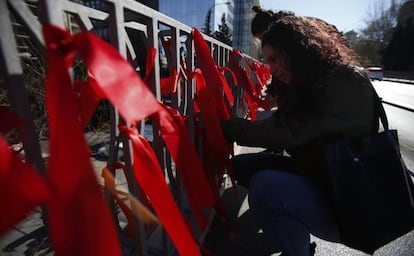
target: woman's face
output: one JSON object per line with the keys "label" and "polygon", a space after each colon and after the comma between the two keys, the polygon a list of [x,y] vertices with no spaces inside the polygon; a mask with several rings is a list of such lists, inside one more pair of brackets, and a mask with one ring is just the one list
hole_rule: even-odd
{"label": "woman's face", "polygon": [[269,45],[264,45],[262,49],[262,50],[264,57],[265,62],[270,66],[270,70],[273,77],[282,82],[286,84],[290,84],[291,83],[293,79],[293,75],[290,68],[290,64],[288,59],[287,58],[286,54],[273,48]]}

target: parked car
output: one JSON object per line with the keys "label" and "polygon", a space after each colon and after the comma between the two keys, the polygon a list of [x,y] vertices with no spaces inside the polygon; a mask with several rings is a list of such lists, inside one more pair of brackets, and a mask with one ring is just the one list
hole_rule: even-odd
{"label": "parked car", "polygon": [[372,80],[379,80],[379,81],[383,80],[383,71],[382,67],[367,67],[364,69],[368,77]]}

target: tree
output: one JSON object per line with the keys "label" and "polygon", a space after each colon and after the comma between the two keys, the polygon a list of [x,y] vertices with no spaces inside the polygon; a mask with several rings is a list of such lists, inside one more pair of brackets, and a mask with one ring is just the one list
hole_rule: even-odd
{"label": "tree", "polygon": [[384,7],[384,1],[376,2],[377,5],[374,5],[372,11],[367,14],[369,18],[365,21],[366,23],[366,28],[361,30],[362,36],[365,39],[377,41],[387,44],[391,37],[392,33],[394,29],[397,25],[398,17],[398,11],[401,6],[401,1],[392,0],[389,8],[385,10]]}
{"label": "tree", "polygon": [[398,19],[398,12],[402,4],[401,5],[402,0],[391,0],[390,8],[386,9],[384,7],[384,1],[377,2],[367,14],[366,27],[360,31],[360,35],[358,39],[354,41],[351,45],[361,58],[361,63],[364,65],[383,65],[383,55],[386,48],[389,43],[396,28]]}
{"label": "tree", "polygon": [[212,32],[211,29],[210,25],[211,21],[211,14],[212,12],[210,8],[207,13],[204,26],[203,31],[203,33],[210,36]]}
{"label": "tree", "polygon": [[397,27],[392,35],[391,39],[384,52],[383,57],[384,68],[389,70],[402,71],[414,70],[414,50],[412,46],[414,45],[414,1],[408,1],[401,6],[398,17],[398,22]]}
{"label": "tree", "polygon": [[230,32],[230,30],[227,24],[225,15],[224,12],[221,18],[221,25],[218,26],[219,31],[215,31],[213,37],[222,42],[230,46],[232,46],[232,36]]}
{"label": "tree", "polygon": [[358,33],[356,31],[352,30],[348,31],[344,33],[343,34],[344,38],[347,40],[350,45],[352,45],[358,38]]}
{"label": "tree", "polygon": [[373,40],[361,39],[361,38],[352,43],[352,47],[354,51],[358,54],[359,58],[359,60],[362,66],[377,65],[381,65],[382,61],[382,59],[380,53],[382,50],[382,45],[377,41]]}

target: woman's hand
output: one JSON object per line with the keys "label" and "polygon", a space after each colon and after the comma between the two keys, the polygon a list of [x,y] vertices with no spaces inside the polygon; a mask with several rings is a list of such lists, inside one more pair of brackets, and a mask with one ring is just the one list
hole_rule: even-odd
{"label": "woman's hand", "polygon": [[243,128],[243,123],[247,121],[241,118],[237,118],[235,119],[225,120],[221,120],[221,126],[224,137],[228,142],[232,143],[238,140],[236,139],[241,135]]}

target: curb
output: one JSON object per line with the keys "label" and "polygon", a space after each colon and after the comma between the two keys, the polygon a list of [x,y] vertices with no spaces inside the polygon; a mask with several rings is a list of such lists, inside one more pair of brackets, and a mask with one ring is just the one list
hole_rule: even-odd
{"label": "curb", "polygon": [[382,103],[386,104],[399,108],[412,112],[414,112],[414,109],[412,108],[400,105],[390,102],[382,100],[381,99]]}
{"label": "curb", "polygon": [[414,80],[401,79],[395,78],[388,78],[384,77],[383,80],[386,81],[396,82],[400,83],[413,84],[414,86]]}

